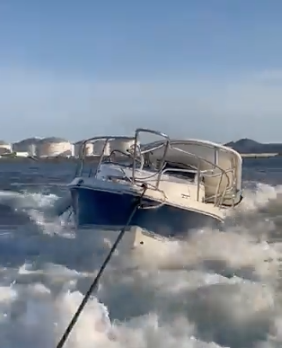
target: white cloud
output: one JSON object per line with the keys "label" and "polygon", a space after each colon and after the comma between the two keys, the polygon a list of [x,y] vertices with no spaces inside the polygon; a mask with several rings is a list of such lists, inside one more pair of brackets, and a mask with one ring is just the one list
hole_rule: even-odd
{"label": "white cloud", "polygon": [[43,72],[1,68],[0,73],[0,111],[2,123],[1,127],[7,140],[14,140],[34,135],[57,135],[77,139],[103,133],[125,133],[139,126],[157,128],[174,136],[199,137],[219,141],[225,141],[247,136],[260,140],[271,141],[282,140],[281,128],[282,124],[282,85],[266,83],[262,73],[242,78],[228,80],[207,80],[167,81],[163,82],[153,81],[142,82],[122,81],[105,82],[81,77],[58,76],[54,74]]}

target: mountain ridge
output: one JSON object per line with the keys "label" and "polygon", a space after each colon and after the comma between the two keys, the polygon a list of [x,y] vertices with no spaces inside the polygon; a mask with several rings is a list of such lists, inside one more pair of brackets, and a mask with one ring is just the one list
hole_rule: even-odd
{"label": "mountain ridge", "polygon": [[261,143],[249,138],[243,138],[236,141],[231,141],[223,145],[230,147],[240,153],[251,153],[255,154],[264,153],[282,153],[282,143]]}

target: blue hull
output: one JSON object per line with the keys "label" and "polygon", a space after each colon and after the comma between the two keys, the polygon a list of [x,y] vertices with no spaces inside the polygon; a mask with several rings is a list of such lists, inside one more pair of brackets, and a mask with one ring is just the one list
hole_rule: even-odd
{"label": "blue hull", "polygon": [[[102,191],[96,191],[79,187],[71,189],[72,201],[77,227],[81,228],[89,225],[98,227],[103,226],[113,227],[126,225],[133,208],[136,197],[128,194],[119,194]],[[154,209],[139,209],[133,217],[129,226],[138,226],[148,231],[151,231],[165,237],[179,237],[186,235],[188,230],[202,228],[206,226],[217,227],[221,224],[221,221],[213,217],[167,205],[163,205]],[[156,205],[156,201],[146,200],[142,201],[147,205]]]}

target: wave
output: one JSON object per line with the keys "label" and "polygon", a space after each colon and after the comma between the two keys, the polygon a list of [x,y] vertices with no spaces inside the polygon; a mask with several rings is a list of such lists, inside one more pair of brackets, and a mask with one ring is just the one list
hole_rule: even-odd
{"label": "wave", "polygon": [[[244,201],[228,219],[224,232],[206,229],[196,232],[186,243],[169,242],[165,248],[139,253],[117,253],[106,271],[97,290],[90,300],[65,346],[69,348],[107,347],[120,348],[175,347],[212,348],[219,347],[250,348],[280,347],[282,342],[281,280],[282,268],[280,261],[282,247],[280,242],[281,228],[282,187],[256,183],[247,183]],[[2,191],[0,195],[0,204],[10,207],[14,214],[25,214],[30,222],[10,231],[10,236],[0,236],[0,269],[1,273],[0,292],[0,340],[3,347],[11,348],[26,347],[50,348],[55,346],[95,275],[108,249],[101,241],[101,235],[96,231],[74,231],[66,216],[52,220],[44,213],[60,198],[55,195],[45,195],[41,193],[9,193]]]}

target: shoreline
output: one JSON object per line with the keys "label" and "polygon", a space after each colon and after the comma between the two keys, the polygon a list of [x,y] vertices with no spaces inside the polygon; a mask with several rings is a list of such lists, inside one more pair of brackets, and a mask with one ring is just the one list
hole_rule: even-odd
{"label": "shoreline", "polygon": [[241,153],[240,155],[244,158],[264,158],[277,157],[281,157],[282,155],[282,153]]}
{"label": "shoreline", "polygon": [[[2,156],[4,157],[0,157],[0,162],[3,163],[26,163],[28,162],[36,164],[37,163],[79,163],[79,159],[75,157],[52,157],[44,158],[26,157]],[[282,153],[261,153],[257,154],[253,153],[243,153],[239,154],[241,155],[243,159],[259,159],[277,157],[281,157]],[[85,158],[85,162],[88,163],[98,163],[99,159],[99,156],[92,157],[90,156]]]}
{"label": "shoreline", "polygon": [[[35,163],[33,164],[40,163],[78,163],[81,161],[77,158],[73,157],[53,157],[45,158],[25,157],[14,157],[5,156],[1,157],[0,158],[0,163]],[[85,158],[85,162],[88,163],[98,163],[99,161],[99,156],[95,157],[90,157],[90,156]]]}

